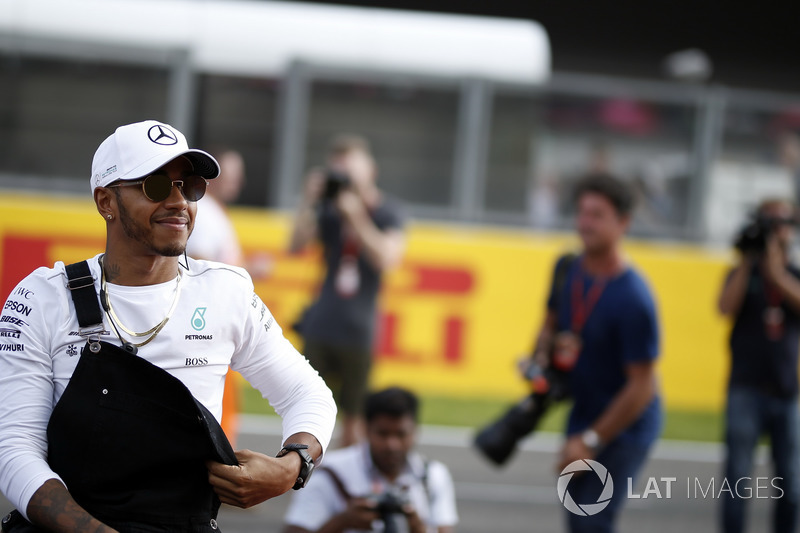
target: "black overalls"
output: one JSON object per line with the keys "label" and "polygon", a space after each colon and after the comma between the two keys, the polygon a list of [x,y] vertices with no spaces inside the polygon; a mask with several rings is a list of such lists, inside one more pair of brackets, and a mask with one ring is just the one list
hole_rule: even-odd
{"label": "black overalls", "polygon": [[[205,461],[211,460],[233,465],[237,462],[231,446],[213,415],[195,399],[182,382],[164,370],[117,346],[90,339],[81,351],[80,359],[67,387],[53,411],[47,428],[49,465],[63,480],[73,498],[94,517],[124,533],[176,532],[195,533],[217,531],[216,517],[220,502],[209,483]],[[86,314],[91,314],[88,324],[102,324],[102,315],[87,263],[83,262],[66,267],[81,328],[86,328]]]}

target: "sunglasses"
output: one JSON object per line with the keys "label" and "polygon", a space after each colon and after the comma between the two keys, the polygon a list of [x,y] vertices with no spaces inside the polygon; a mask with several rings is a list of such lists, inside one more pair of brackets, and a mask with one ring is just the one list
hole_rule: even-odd
{"label": "sunglasses", "polygon": [[172,180],[169,176],[162,174],[152,174],[142,179],[127,181],[121,181],[108,185],[108,187],[127,186],[135,186],[141,184],[144,195],[151,201],[157,203],[166,200],[171,194],[173,186],[178,186],[186,200],[192,202],[196,202],[204,196],[207,184],[206,179],[197,175],[190,175],[178,180]]}

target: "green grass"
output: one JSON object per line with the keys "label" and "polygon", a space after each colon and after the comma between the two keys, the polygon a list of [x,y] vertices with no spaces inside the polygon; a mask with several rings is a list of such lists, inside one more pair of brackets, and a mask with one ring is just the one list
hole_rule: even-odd
{"label": "green grass", "polygon": [[[420,417],[423,424],[480,428],[501,416],[515,402],[493,398],[459,398],[428,396],[422,396],[421,401],[421,410]],[[681,410],[670,410],[666,412],[662,438],[680,440],[716,442],[721,440],[723,428],[722,413]],[[255,389],[245,384],[243,399],[243,411],[247,413],[275,415],[275,413]],[[559,432],[563,430],[569,406],[566,402],[552,407],[540,424],[539,430]]]}

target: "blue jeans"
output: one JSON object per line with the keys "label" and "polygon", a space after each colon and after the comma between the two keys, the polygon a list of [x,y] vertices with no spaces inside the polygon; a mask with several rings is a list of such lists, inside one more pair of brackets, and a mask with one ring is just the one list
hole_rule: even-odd
{"label": "blue jeans", "polygon": [[[614,523],[623,503],[627,498],[627,481],[629,477],[635,479],[646,459],[652,443],[643,444],[637,442],[615,441],[602,450],[595,460],[605,466],[614,483],[613,495],[607,507],[595,515],[589,516],[582,516],[567,512],[570,533],[611,533],[614,529]],[[602,491],[602,486],[595,472],[584,472],[579,476],[572,477],[568,485],[567,490],[574,501],[580,505],[595,502]]]}
{"label": "blue jeans", "polygon": [[[751,475],[754,451],[761,435],[768,434],[771,444],[771,455],[774,467],[774,477],[783,479],[774,483],[784,491],[782,497],[775,499],[772,529],[776,533],[795,532],[800,498],[800,462],[798,446],[798,407],[796,398],[785,399],[772,396],[758,389],[740,386],[731,386],[728,391],[725,435],[727,451],[725,466],[725,477],[732,487],[737,480]],[[731,496],[722,497],[722,532],[727,533],[739,533],[744,531],[746,498],[737,497],[735,493]],[[766,531],[766,527],[758,527],[758,531]]]}

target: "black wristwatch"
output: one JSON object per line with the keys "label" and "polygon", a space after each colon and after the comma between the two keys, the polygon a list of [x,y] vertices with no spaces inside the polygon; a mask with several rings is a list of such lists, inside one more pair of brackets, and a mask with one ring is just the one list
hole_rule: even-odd
{"label": "black wristwatch", "polygon": [[315,466],[312,458],[307,451],[309,447],[308,445],[296,443],[287,443],[276,456],[279,458],[284,456],[291,452],[295,452],[300,455],[302,462],[300,472],[295,483],[292,488],[298,490],[306,486]]}

